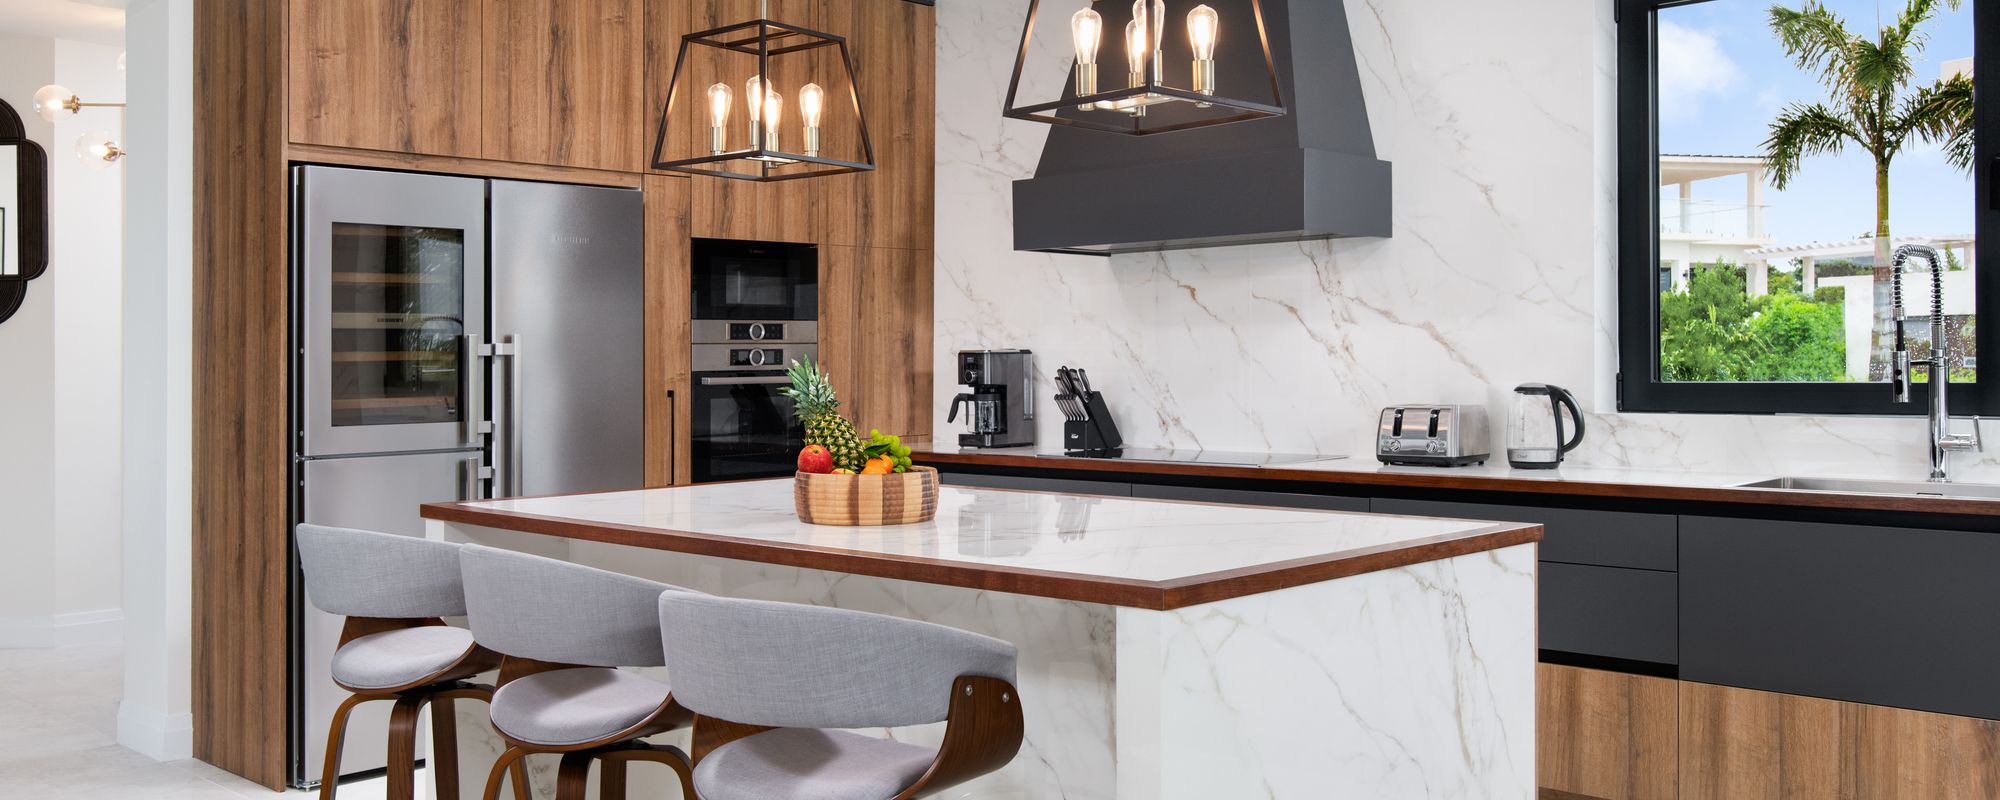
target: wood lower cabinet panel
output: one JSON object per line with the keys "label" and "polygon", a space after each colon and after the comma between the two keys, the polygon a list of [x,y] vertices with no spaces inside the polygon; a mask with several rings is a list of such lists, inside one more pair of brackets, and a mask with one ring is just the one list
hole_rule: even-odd
{"label": "wood lower cabinet panel", "polygon": [[1677,795],[1676,728],[1678,682],[1674,680],[1541,663],[1537,672],[1537,780],[1543,788],[1578,796],[1614,800],[1670,800]]}
{"label": "wood lower cabinet panel", "polygon": [[1971,718],[1689,682],[1683,682],[1680,693],[1681,740],[1680,771],[1684,797],[1699,800],[1730,798],[1780,798],[1806,800],[1871,800],[1881,798],[1965,799],[2000,797],[2000,722]]}
{"label": "wood lower cabinet panel", "polygon": [[484,0],[482,7],[484,52],[482,155],[490,159],[636,172],[644,170],[640,139],[633,132],[647,128],[643,86],[645,10],[640,0]]}
{"label": "wood lower cabinet panel", "polygon": [[864,438],[874,428],[909,439],[930,436],[933,375],[933,266],[930,252],[890,248],[820,247],[821,288],[820,353],[844,402],[843,410]]}
{"label": "wood lower cabinet panel", "polygon": [[291,142],[399,152],[472,157],[480,156],[481,104],[481,4],[462,0],[340,0],[336,2],[293,2],[289,4],[289,136]]}
{"label": "wood lower cabinet panel", "polygon": [[690,481],[690,461],[686,443],[689,418],[691,351],[691,285],[688,228],[690,184],[686,178],[647,176],[644,185],[646,215],[645,256],[646,332],[645,355],[646,485],[651,486],[676,485]]}

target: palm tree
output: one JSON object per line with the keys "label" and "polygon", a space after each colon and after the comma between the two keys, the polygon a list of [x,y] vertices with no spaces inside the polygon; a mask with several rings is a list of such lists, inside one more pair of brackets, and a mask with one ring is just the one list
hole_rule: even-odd
{"label": "palm tree", "polygon": [[1806,0],[1799,10],[1776,4],[1769,11],[1770,24],[1781,44],[1800,69],[1816,73],[1829,92],[1828,101],[1789,105],[1772,123],[1764,148],[1773,187],[1783,190],[1798,173],[1804,160],[1815,155],[1838,155],[1851,145],[1868,153],[1875,162],[1876,215],[1874,266],[1877,286],[1875,355],[1871,359],[1871,373],[1886,361],[1886,343],[1880,335],[1888,326],[1889,309],[1880,286],[1888,279],[1892,247],[1890,224],[1890,169],[1896,156],[1917,141],[1943,145],[1950,163],[1969,174],[1974,160],[1974,89],[1972,79],[1959,75],[1908,91],[1916,61],[1927,43],[1923,28],[1944,3],[1957,10],[1961,0],[1908,0],[1905,9],[1871,41],[1850,33],[1844,20],[1815,0]]}

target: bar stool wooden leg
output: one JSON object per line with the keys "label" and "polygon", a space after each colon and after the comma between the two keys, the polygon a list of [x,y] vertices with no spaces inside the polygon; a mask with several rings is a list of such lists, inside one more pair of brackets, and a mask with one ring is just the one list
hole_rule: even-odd
{"label": "bar stool wooden leg", "polygon": [[391,713],[386,771],[388,800],[415,800],[415,786],[414,763],[418,718],[427,698],[421,695],[398,697]]}
{"label": "bar stool wooden leg", "polygon": [[[692,783],[692,767],[685,753],[677,747],[654,745],[642,742],[631,746],[600,753],[598,757],[603,769],[604,779],[600,786],[600,800],[622,800],[627,764],[634,761],[645,761],[666,765],[674,772],[679,783],[683,800],[697,800]],[[617,776],[616,787],[621,793],[617,795],[610,794],[613,774]]]}
{"label": "bar stool wooden leg", "polygon": [[605,758],[600,760],[599,800],[625,800],[626,795],[627,773],[625,760]]}
{"label": "bar stool wooden leg", "polygon": [[346,727],[353,708],[369,700],[382,699],[360,695],[350,695],[337,709],[332,718],[327,741],[323,773],[318,795],[321,800],[335,800],[338,788],[339,764],[343,750]]}
{"label": "bar stool wooden leg", "polygon": [[498,800],[500,786],[503,780],[511,780],[516,800],[529,800],[526,771],[522,759],[529,753],[520,747],[512,747],[505,751],[494,763],[482,795],[482,800]]}
{"label": "bar stool wooden leg", "polygon": [[556,800],[585,800],[588,787],[588,777],[591,764],[594,759],[594,754],[588,751],[565,753],[562,757],[558,774]]}
{"label": "bar stool wooden leg", "polygon": [[459,792],[455,711],[452,698],[448,693],[432,696],[430,703],[432,730],[432,756],[429,765],[433,775],[437,799],[442,800],[457,800],[460,796]]}

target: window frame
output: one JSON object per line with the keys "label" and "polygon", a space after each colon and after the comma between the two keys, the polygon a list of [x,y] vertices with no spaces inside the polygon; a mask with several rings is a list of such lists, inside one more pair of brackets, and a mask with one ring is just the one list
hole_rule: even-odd
{"label": "window frame", "polygon": [[[1677,413],[1922,416],[1927,413],[1931,384],[1912,384],[1909,404],[1892,403],[1888,384],[1817,382],[1662,382],[1658,323],[1659,216],[1657,94],[1657,14],[1661,9],[1705,3],[1715,0],[1617,0],[1617,180],[1619,185],[1617,266],[1619,370],[1616,381],[1620,412]],[[2000,359],[2000,251],[2000,228],[2000,103],[1999,90],[1991,89],[1976,94],[1974,184],[1977,204],[1974,236],[1992,246],[1974,248],[1978,289],[1973,313],[1994,323],[1978,326],[1975,339],[1979,351]],[[1953,415],[2000,415],[2000,368],[1988,368],[1972,383],[1948,384]],[[1974,73],[2000,77],[2000,12],[1978,13],[1977,2],[1968,1],[1974,12]]]}

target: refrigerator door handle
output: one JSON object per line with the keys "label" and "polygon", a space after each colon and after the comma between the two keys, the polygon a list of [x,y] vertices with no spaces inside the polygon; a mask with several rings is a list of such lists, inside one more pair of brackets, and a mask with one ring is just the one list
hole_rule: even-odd
{"label": "refrigerator door handle", "polygon": [[492,348],[482,342],[478,334],[466,334],[460,336],[460,372],[464,395],[461,411],[462,440],[465,447],[478,447],[485,443],[482,437],[492,432],[494,426],[486,417],[485,409],[486,381],[483,360],[491,356]]}
{"label": "refrigerator door handle", "polygon": [[490,480],[494,475],[494,470],[482,464],[483,457],[476,456],[459,461],[459,467],[461,483],[460,502],[490,499],[490,495],[482,490],[485,486],[484,481]]}
{"label": "refrigerator door handle", "polygon": [[495,482],[495,496],[520,497],[524,490],[522,446],[522,379],[519,335],[506,335],[492,348],[496,364],[505,364],[501,376],[499,397],[503,398],[495,418],[496,435],[493,459],[498,471],[498,478]]}

